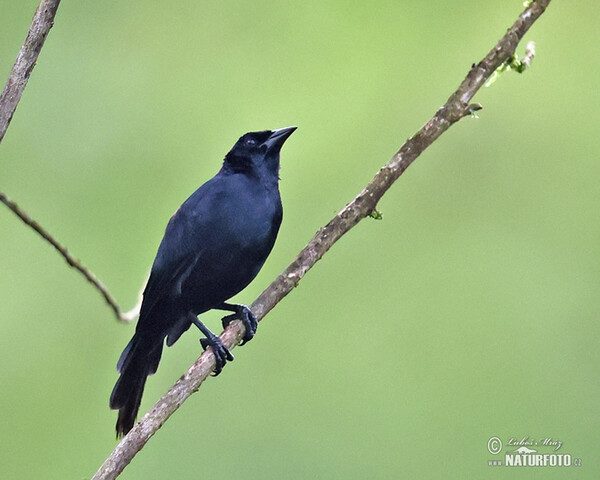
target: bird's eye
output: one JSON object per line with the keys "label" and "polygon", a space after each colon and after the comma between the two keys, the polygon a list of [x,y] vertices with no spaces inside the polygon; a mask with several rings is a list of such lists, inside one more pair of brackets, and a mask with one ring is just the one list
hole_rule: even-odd
{"label": "bird's eye", "polygon": [[251,138],[248,139],[247,138],[245,144],[253,146],[257,144],[256,140]]}

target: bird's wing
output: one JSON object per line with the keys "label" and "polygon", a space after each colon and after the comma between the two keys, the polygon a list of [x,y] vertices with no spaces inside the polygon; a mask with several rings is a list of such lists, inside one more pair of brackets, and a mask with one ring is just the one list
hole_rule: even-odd
{"label": "bird's wing", "polygon": [[[190,209],[186,208],[187,200],[175,213],[171,218],[166,228],[165,233],[158,250],[144,294],[140,318],[147,316],[156,306],[159,301],[168,297],[175,298],[181,293],[182,285],[203,252],[203,248],[192,240],[202,229],[202,225],[198,218],[190,219]],[[201,191],[197,191],[195,201],[199,201],[202,193]]]}

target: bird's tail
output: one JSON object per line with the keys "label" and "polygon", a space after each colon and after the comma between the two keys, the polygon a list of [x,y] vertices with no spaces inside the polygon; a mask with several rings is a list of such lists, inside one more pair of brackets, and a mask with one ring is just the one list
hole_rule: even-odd
{"label": "bird's tail", "polygon": [[156,372],[161,357],[163,345],[163,339],[148,338],[135,334],[122,353],[117,364],[117,369],[121,374],[113,389],[110,399],[110,408],[119,410],[118,419],[116,425],[117,437],[121,437],[129,432],[135,423],[146,381],[147,376]]}

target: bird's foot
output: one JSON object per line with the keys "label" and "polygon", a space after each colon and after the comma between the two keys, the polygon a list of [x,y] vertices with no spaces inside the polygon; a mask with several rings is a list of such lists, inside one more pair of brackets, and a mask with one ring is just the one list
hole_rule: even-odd
{"label": "bird's foot", "polygon": [[205,351],[210,345],[212,350],[215,357],[215,361],[216,365],[212,375],[216,376],[220,374],[227,361],[233,361],[234,357],[229,350],[223,344],[219,337],[213,334],[213,335],[205,337],[200,340],[201,345]]}
{"label": "bird's foot", "polygon": [[258,322],[251,310],[246,305],[236,305],[235,313],[222,318],[222,325],[225,330],[231,321],[238,319],[241,320],[245,327],[245,333],[240,346],[245,344],[253,338],[257,330]]}

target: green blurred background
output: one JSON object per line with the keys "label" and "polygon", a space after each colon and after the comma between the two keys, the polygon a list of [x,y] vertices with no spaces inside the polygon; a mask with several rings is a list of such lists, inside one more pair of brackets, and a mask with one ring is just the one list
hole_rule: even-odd
{"label": "green blurred background", "polygon": [[[262,324],[254,342],[235,351],[236,359],[217,380],[210,379],[155,436],[122,475],[123,479],[194,478],[268,479],[345,478],[598,478],[600,291],[598,50],[600,11],[595,0],[553,3],[524,39],[538,42],[534,66],[522,76],[509,72],[475,98],[485,106],[478,119],[464,118],[421,156],[380,202],[384,221],[365,220],[339,242]],[[0,151],[0,186],[99,276],[126,309],[133,305],[171,213],[199,185],[214,174],[234,141],[245,131],[299,125],[282,152],[281,188],[286,215],[275,248],[258,278],[236,299],[249,304],[325,223],[361,190],[381,165],[442,105],[467,72],[496,42],[522,9],[521,1],[238,2],[64,1]],[[99,295],[46,244],[2,205],[0,209],[0,413],[0,476],[4,479],[89,478],[114,447],[115,412],[108,410],[108,397],[116,379],[115,362],[135,328],[117,323]],[[508,469],[488,466],[487,442],[491,436],[561,440],[561,452],[583,460],[583,467]],[[0,82],[8,76],[38,0],[0,0]],[[141,412],[148,410],[200,353],[199,335],[192,331],[165,353],[158,373],[148,381]],[[203,317],[216,331],[221,313],[215,311]]]}

